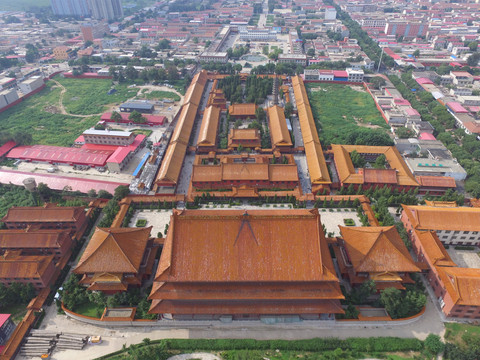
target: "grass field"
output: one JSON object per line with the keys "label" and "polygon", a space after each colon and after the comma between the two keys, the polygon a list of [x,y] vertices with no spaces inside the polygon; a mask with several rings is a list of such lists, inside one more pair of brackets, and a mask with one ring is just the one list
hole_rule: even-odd
{"label": "grass field", "polygon": [[320,121],[322,128],[319,132],[320,138],[330,143],[343,143],[343,139],[345,135],[361,127],[366,128],[383,128],[387,132],[388,126],[378,111],[372,98],[367,92],[354,90],[349,85],[333,84],[313,84],[311,83],[307,85],[311,107],[314,117]]}
{"label": "grass field", "polygon": [[108,79],[75,79],[56,77],[55,79],[63,85],[67,90],[63,98],[63,103],[67,112],[73,114],[85,115],[96,114],[106,111],[107,107],[104,105],[115,104],[119,104],[136,95],[139,89],[134,88],[130,88],[125,84],[120,84],[115,86],[116,92],[110,95],[107,94],[111,87],[112,82]]}
{"label": "grass field", "polygon": [[466,345],[462,338],[465,334],[469,335],[480,336],[480,326],[471,325],[458,323],[446,323],[445,326],[446,327],[445,338],[446,341],[454,343],[458,345]]}
{"label": "grass field", "polygon": [[87,316],[93,317],[100,318],[104,310],[104,308],[90,302],[88,302],[78,306],[75,310],[75,312],[82,315]]}
{"label": "grass field", "polygon": [[10,306],[0,307],[0,313],[5,314],[11,314],[11,320],[16,324],[18,324],[22,319],[25,315],[27,311],[26,306],[27,308],[27,304],[23,304],[21,303],[19,304],[15,304]]}
{"label": "grass field", "polygon": [[181,99],[180,96],[173,92],[167,91],[150,91],[152,92],[146,94],[142,94],[141,98],[145,98],[149,100],[161,100],[165,98],[175,100],[173,101],[178,101]]}
{"label": "grass field", "polygon": [[7,131],[19,131],[32,134],[34,144],[66,146],[71,146],[76,138],[86,129],[92,126],[99,121],[99,116],[95,117],[80,118],[54,113],[57,106],[60,93],[60,87],[53,88],[54,82],[48,82],[45,89],[22,102],[5,111],[0,114],[0,129]]}

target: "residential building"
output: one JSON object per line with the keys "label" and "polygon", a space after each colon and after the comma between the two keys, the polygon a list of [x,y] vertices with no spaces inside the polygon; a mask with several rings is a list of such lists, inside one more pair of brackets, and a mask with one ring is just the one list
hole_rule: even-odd
{"label": "residential building", "polygon": [[23,94],[25,95],[30,93],[40,88],[44,85],[44,80],[42,76],[34,76],[30,78],[19,83],[19,87]]}
{"label": "residential building", "polygon": [[[480,269],[476,268],[465,268],[459,267],[451,258],[434,230],[420,231],[422,230],[411,230],[409,235],[412,242],[413,249],[419,261],[423,261],[427,264],[429,269],[425,275],[426,279],[429,283],[435,295],[444,314],[449,317],[469,319],[480,319]],[[441,217],[449,223],[448,215],[441,215]]]}
{"label": "residential building", "polygon": [[402,205],[403,209],[401,219],[407,231],[412,235],[414,230],[421,231],[434,231],[442,243],[449,245],[480,245],[480,208],[464,207],[444,207],[424,206]]}
{"label": "residential building", "polygon": [[456,160],[452,159],[418,158],[406,158],[405,161],[408,167],[412,173],[416,176],[446,176],[451,177],[458,181],[462,181],[466,179],[467,173],[463,168]]}
{"label": "residential building", "polygon": [[85,17],[90,16],[90,11],[86,0],[50,0],[52,11],[54,15],[65,16],[70,16]]}
{"label": "residential building", "polygon": [[369,280],[373,280],[378,291],[391,287],[399,289],[405,289],[405,284],[414,283],[410,275],[421,271],[411,257],[408,250],[395,227],[396,226],[382,227],[349,227],[339,226],[341,234],[341,236],[333,246],[339,266],[342,277],[348,279],[352,286],[360,285]]}
{"label": "residential building", "polygon": [[278,57],[278,63],[294,63],[299,64],[303,66],[307,66],[308,60],[308,56],[303,54],[279,54]]}
{"label": "residential building", "polygon": [[428,29],[428,24],[420,22],[407,21],[395,20],[387,20],[384,32],[387,35],[395,35],[402,36],[406,38],[412,38],[420,36],[426,36]]}
{"label": "residential building", "polygon": [[142,285],[142,281],[151,274],[158,246],[150,236],[152,226],[144,228],[101,228],[97,227],[76,267],[73,272],[82,276],[80,283],[90,290],[100,291],[111,294],[117,292],[125,291],[131,286],[138,287]]}
{"label": "residential building", "polygon": [[105,145],[126,146],[131,145],[135,140],[136,136],[134,133],[127,131],[105,130],[96,130],[92,128],[84,131],[82,135],[86,144],[101,144]]}
{"label": "residential building", "polygon": [[465,71],[452,71],[451,70],[450,75],[453,79],[453,84],[459,86],[465,86],[472,85],[474,80],[473,76],[469,73]]}
{"label": "residential building", "polygon": [[73,53],[72,49],[67,46],[58,46],[53,49],[53,54],[55,59],[58,60],[68,60],[72,57]]}
{"label": "residential building", "polygon": [[91,11],[93,18],[98,19],[104,19],[108,20],[119,19],[123,17],[123,10],[122,5],[120,0],[88,0]]}
{"label": "residential building", "polygon": [[228,56],[226,52],[204,52],[197,57],[198,61],[211,62],[227,63],[228,61]]}
{"label": "residential building", "polygon": [[363,82],[364,76],[364,71],[360,69],[361,70],[355,70],[351,68],[347,68],[346,70],[348,75],[348,81],[351,82]]}
{"label": "residential building", "polygon": [[336,18],[337,13],[335,8],[332,6],[329,6],[325,7],[325,20],[335,20]]}
{"label": "residential building", "polygon": [[192,210],[174,211],[150,296],[152,304],[149,312],[178,320],[206,319],[219,319],[223,321],[257,319],[266,321],[312,319],[333,320],[336,313],[344,313],[339,302],[343,297],[324,235],[318,209],[281,211],[271,210]]}
{"label": "residential building", "polygon": [[92,42],[96,39],[100,39],[104,37],[105,34],[109,34],[110,32],[108,25],[106,22],[92,22],[88,23],[85,23],[81,24],[80,28],[82,35],[84,41],[92,41]]}
{"label": "residential building", "polygon": [[243,29],[239,31],[239,36],[240,40],[245,41],[276,41],[277,39],[277,33],[268,29],[250,29],[246,28],[248,29]]}

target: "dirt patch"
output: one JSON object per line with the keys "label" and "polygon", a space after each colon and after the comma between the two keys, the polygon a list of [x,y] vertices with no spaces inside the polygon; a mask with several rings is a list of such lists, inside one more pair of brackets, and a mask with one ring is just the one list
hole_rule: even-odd
{"label": "dirt patch", "polygon": [[358,119],[360,118],[353,117],[357,126],[366,128],[375,129],[379,129],[383,128],[377,125],[363,123],[363,119]]}
{"label": "dirt patch", "polygon": [[351,85],[350,87],[351,89],[356,91],[365,93],[367,92],[363,86],[359,86]]}
{"label": "dirt patch", "polygon": [[52,105],[48,105],[43,108],[44,111],[53,114],[57,114],[61,113],[61,110],[57,107]]}

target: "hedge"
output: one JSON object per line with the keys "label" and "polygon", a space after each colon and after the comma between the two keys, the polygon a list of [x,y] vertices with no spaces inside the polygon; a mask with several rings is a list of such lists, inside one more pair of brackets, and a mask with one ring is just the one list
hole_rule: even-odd
{"label": "hedge", "polygon": [[[318,352],[334,350],[340,348],[343,350],[352,350],[358,352],[388,352],[421,351],[423,348],[423,342],[414,338],[379,337],[377,338],[350,338],[345,340],[341,340],[336,338],[317,338],[305,340],[297,340],[293,341],[285,340],[265,340],[243,339],[167,339],[153,340],[150,344],[157,344],[164,343],[167,349],[171,350],[192,351],[216,351],[239,350],[272,350],[277,349],[287,351],[297,351]],[[114,355],[117,355],[124,351],[119,351],[99,358],[100,359],[107,359]]]}

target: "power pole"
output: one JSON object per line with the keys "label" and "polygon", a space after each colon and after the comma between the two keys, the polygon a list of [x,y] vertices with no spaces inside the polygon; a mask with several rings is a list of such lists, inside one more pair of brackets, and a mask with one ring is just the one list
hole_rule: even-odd
{"label": "power pole", "polygon": [[380,68],[381,62],[383,56],[384,50],[384,49],[382,46],[382,50],[378,66],[377,71],[378,74]]}

